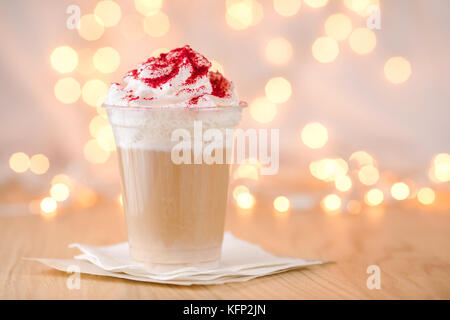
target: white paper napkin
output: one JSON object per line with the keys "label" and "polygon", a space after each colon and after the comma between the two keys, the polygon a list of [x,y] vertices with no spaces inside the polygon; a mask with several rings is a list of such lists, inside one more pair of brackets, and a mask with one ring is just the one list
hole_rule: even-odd
{"label": "white paper napkin", "polygon": [[74,266],[82,273],[121,278],[139,281],[184,285],[198,285],[217,284],[246,281],[254,278],[277,273],[297,268],[324,263],[323,261],[313,260],[305,260],[298,258],[279,257],[266,252],[259,247],[237,238],[233,236],[230,232],[226,232],[224,236],[221,264],[216,268],[205,270],[189,267],[178,269],[173,271],[157,272],[146,267],[132,262],[129,256],[129,248],[127,242],[109,246],[97,247],[75,243],[68,246],[78,248],[83,253],[74,257],[76,259],[47,259],[33,258],[32,260],[38,261],[50,267],[63,271],[73,270]]}

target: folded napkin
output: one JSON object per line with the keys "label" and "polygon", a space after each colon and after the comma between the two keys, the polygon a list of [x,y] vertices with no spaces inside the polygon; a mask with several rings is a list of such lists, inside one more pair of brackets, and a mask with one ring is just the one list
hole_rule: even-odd
{"label": "folded napkin", "polygon": [[186,267],[171,271],[159,272],[133,262],[129,256],[129,248],[127,242],[109,246],[98,247],[79,244],[70,244],[71,248],[77,248],[83,253],[71,259],[50,259],[32,258],[52,268],[63,271],[74,270],[74,265],[82,273],[121,278],[138,281],[183,285],[197,285],[220,284],[232,282],[240,282],[267,275],[278,273],[296,268],[325,263],[323,261],[313,260],[305,260],[298,258],[279,257],[266,252],[259,247],[233,236],[230,232],[226,232],[224,236],[221,264],[217,267],[205,270],[192,267]]}

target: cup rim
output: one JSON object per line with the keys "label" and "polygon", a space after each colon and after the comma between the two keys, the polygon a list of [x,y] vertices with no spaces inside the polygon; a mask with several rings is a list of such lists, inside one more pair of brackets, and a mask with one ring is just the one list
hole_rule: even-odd
{"label": "cup rim", "polygon": [[174,104],[169,106],[132,106],[114,105],[103,103],[102,107],[106,109],[115,109],[130,110],[151,111],[174,110],[198,111],[211,111],[238,108],[242,109],[248,106],[247,102],[241,100],[238,105],[222,106],[198,107],[188,107]]}

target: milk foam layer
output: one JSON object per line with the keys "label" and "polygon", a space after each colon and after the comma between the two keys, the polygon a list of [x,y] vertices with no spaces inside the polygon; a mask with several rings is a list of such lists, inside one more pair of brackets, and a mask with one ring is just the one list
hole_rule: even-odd
{"label": "milk foam layer", "polygon": [[210,71],[211,63],[203,56],[186,46],[181,48],[175,49],[166,54],[162,54],[158,57],[153,57],[138,65],[136,69],[129,71],[121,83],[115,83],[111,85],[105,103],[109,105],[121,106],[160,107],[180,107],[195,108],[229,106],[239,106],[239,100],[233,83],[225,78],[221,73]]}

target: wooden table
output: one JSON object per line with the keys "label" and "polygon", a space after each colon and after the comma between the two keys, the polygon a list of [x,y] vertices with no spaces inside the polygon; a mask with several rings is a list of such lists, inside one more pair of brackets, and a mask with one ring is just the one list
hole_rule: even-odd
{"label": "wooden table", "polygon": [[[273,213],[270,203],[263,203],[250,212],[243,212],[231,207],[227,219],[227,227],[237,236],[260,245],[265,249],[274,253],[309,258],[333,260],[333,263],[256,279],[247,282],[210,286],[197,286],[187,287],[135,282],[126,280],[88,275],[81,275],[81,289],[68,291],[66,284],[68,274],[47,268],[39,263],[23,260],[22,257],[72,258],[78,250],[66,248],[68,244],[74,242],[96,245],[112,244],[126,239],[124,220],[118,204],[98,204],[88,209],[65,209],[52,219],[46,219],[39,216],[0,217],[0,298],[7,299],[215,299],[357,299],[408,298],[433,299],[450,298],[450,214],[446,212],[419,212],[412,210],[375,210],[357,215],[345,215],[329,216],[315,209],[308,212],[293,212],[283,215]],[[370,265],[378,265],[381,270],[381,290],[369,290],[365,284],[369,275],[365,272]]]}

